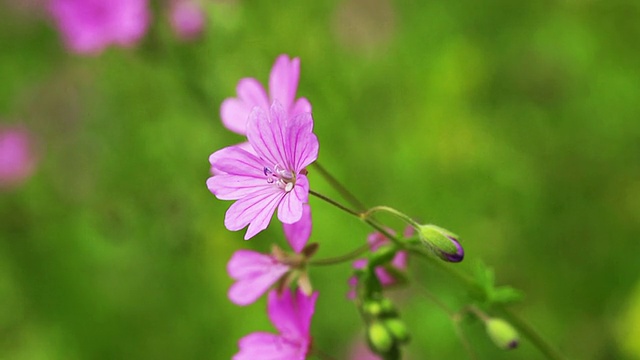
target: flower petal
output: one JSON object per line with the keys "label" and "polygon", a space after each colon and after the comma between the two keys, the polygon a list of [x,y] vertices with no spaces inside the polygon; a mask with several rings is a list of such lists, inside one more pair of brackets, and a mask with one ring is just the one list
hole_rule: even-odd
{"label": "flower petal", "polygon": [[240,339],[239,343],[240,351],[233,356],[232,360],[304,360],[306,356],[308,344],[296,344],[281,336],[273,334],[261,332],[255,332]]}
{"label": "flower petal", "polygon": [[264,172],[264,168],[263,161],[255,155],[243,149],[241,146],[236,145],[234,146],[230,146],[217,151],[210,155],[209,161],[215,171],[229,174],[251,176],[258,178],[266,179]]}
{"label": "flower petal", "polygon": [[[304,204],[303,207],[302,216],[300,220],[294,223],[290,224],[283,223],[283,227],[286,239],[296,253],[300,253],[305,246],[311,234],[312,228],[311,208],[308,204]],[[280,210],[278,210],[279,214]]]}
{"label": "flower petal", "polygon": [[284,133],[286,124],[280,123],[285,120],[285,116],[283,108],[275,102],[272,107],[274,109],[268,114],[260,108],[254,108],[249,117],[249,122],[247,125],[247,138],[258,156],[266,161],[270,167],[277,164],[281,166],[287,167],[287,165],[284,148]]}
{"label": "flower petal", "polygon": [[250,238],[267,227],[274,212],[281,200],[284,193],[276,187],[269,186],[257,190],[232,204],[225,214],[225,226],[232,231],[240,230],[249,224],[249,227],[245,236],[245,240]]}
{"label": "flower petal", "polygon": [[316,135],[312,133],[313,127],[313,119],[310,113],[302,113],[291,118],[287,130],[287,155],[291,168],[298,172],[316,160],[318,155],[319,145]]}
{"label": "flower petal", "polygon": [[315,292],[310,296],[306,296],[299,288],[294,294],[292,290],[285,290],[280,297],[276,291],[271,291],[268,295],[268,314],[271,321],[279,332],[286,337],[302,341],[309,341],[310,337],[309,330],[312,316],[315,310],[315,303],[319,294]]}
{"label": "flower petal", "polygon": [[279,262],[271,256],[249,250],[240,250],[235,252],[227,265],[227,270],[230,276],[238,281],[231,286],[228,295],[230,299],[233,303],[241,306],[248,305],[254,302],[276,282],[289,270],[289,266],[283,264]]}
{"label": "flower petal", "polygon": [[310,103],[306,98],[303,97],[296,100],[295,104],[290,111],[290,116],[293,116],[304,113],[311,113],[312,111],[312,107]]}
{"label": "flower petal", "polygon": [[289,113],[293,106],[298,85],[300,69],[300,62],[299,58],[294,58],[290,60],[287,55],[280,55],[276,60],[270,74],[269,87],[270,97],[271,101],[278,100],[283,106],[285,110]]}
{"label": "flower petal", "polygon": [[236,88],[238,98],[229,98],[222,102],[220,113],[222,121],[225,127],[232,131],[243,135],[246,134],[246,128],[249,114],[253,108],[257,106],[267,109],[269,105],[268,96],[262,85],[256,79],[250,78],[245,78],[240,80]]}

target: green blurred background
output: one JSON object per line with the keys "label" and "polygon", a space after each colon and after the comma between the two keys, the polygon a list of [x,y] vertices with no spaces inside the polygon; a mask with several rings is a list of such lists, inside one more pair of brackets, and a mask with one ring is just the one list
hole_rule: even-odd
{"label": "green blurred background", "polygon": [[[461,234],[467,255],[460,267],[469,271],[479,258],[496,269],[498,283],[522,288],[527,298],[514,308],[572,359],[640,359],[640,45],[640,2],[620,0],[508,1],[390,1],[386,0],[206,2],[208,26],[202,39],[184,44],[174,37],[167,22],[166,3],[154,3],[153,25],[137,49],[111,48],[100,56],[85,57],[67,53],[51,21],[41,9],[14,5],[18,1],[4,0],[0,2],[0,117],[3,123],[24,123],[37,137],[40,162],[36,174],[19,188],[0,194],[0,359],[229,359],[237,350],[237,339],[255,330],[273,331],[266,317],[264,299],[244,309],[231,304],[225,296],[230,283],[225,264],[237,248],[267,251],[272,243],[285,244],[278,223],[248,242],[223,227],[223,215],[230,203],[217,200],[206,188],[209,153],[242,140],[221,126],[218,107],[224,98],[234,96],[237,80],[252,76],[265,83],[277,54],[301,57],[302,69],[298,94],[312,101],[321,162],[367,204],[386,204]],[[465,291],[441,273],[414,258],[411,276],[418,283],[395,296],[414,337],[406,352],[410,359],[467,359],[447,315],[420,292],[423,285],[455,308],[463,306]],[[362,336],[358,313],[345,296],[351,265],[311,269],[312,280],[320,295],[312,328],[316,348],[345,360],[354,340]],[[320,243],[318,258],[342,254],[364,243],[368,227],[312,197],[314,225],[312,240]],[[516,352],[495,350],[477,322],[463,326],[480,359],[542,359],[541,354],[526,340]],[[324,180],[312,171],[309,176],[312,188],[338,198]]]}

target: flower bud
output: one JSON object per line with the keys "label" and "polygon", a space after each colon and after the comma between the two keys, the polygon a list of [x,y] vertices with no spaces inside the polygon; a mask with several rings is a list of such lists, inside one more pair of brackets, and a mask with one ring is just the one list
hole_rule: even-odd
{"label": "flower bud", "polygon": [[368,326],[367,333],[367,338],[371,348],[373,350],[377,353],[383,354],[388,352],[392,348],[394,344],[394,339],[392,335],[386,327],[379,321],[375,321]]}
{"label": "flower bud", "polygon": [[487,333],[494,343],[500,348],[506,350],[513,349],[517,347],[519,343],[519,336],[517,332],[509,323],[504,320],[497,318],[490,318],[485,324]]}
{"label": "flower bud", "polygon": [[463,260],[464,256],[464,250],[458,240],[458,236],[452,233],[447,230],[434,225],[421,225],[418,229],[420,238],[426,246],[430,248],[437,256],[446,261],[453,262],[459,262]]}
{"label": "flower bud", "polygon": [[405,324],[399,318],[396,317],[384,320],[384,325],[398,343],[405,343],[409,341],[409,333],[407,329]]}
{"label": "flower bud", "polygon": [[362,310],[367,314],[377,318],[378,317],[383,313],[383,309],[380,302],[373,300],[367,300],[363,303],[362,308]]}

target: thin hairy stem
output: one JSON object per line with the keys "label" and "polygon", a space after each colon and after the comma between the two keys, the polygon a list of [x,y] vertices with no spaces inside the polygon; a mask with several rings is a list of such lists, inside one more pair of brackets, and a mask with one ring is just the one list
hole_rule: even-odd
{"label": "thin hairy stem", "polygon": [[340,209],[350,214],[359,218],[361,217],[361,214],[349,208],[326,196],[316,192],[310,189],[309,192],[310,194],[315,196],[330,204],[335,206]]}
{"label": "thin hairy stem", "polygon": [[320,163],[316,161],[312,164],[314,167],[327,182],[348,202],[355,208],[359,211],[363,211],[366,210],[366,206],[361,202],[345,187],[323,167]]}
{"label": "thin hairy stem", "polygon": [[314,266],[322,266],[338,264],[346,262],[354,259],[358,257],[364,253],[370,250],[369,244],[364,244],[364,245],[346,254],[340,256],[329,258],[309,261],[308,264]]}
{"label": "thin hairy stem", "polygon": [[404,221],[411,226],[417,230],[421,225],[407,215],[393,208],[386,206],[376,206],[371,208],[364,212],[362,216],[367,218],[377,212],[386,212],[391,214],[399,218]]}

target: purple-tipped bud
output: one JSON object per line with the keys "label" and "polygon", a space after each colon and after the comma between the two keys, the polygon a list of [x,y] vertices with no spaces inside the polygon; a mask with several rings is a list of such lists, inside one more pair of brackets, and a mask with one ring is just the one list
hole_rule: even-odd
{"label": "purple-tipped bud", "polygon": [[519,336],[517,332],[509,323],[504,320],[497,318],[490,318],[485,324],[487,333],[494,343],[500,348],[506,350],[515,349],[519,344]]}
{"label": "purple-tipped bud", "polygon": [[459,244],[458,236],[452,233],[447,230],[434,225],[423,225],[418,228],[420,238],[427,247],[436,255],[445,261],[454,262],[459,262],[463,260],[464,256],[464,250],[460,243]]}

